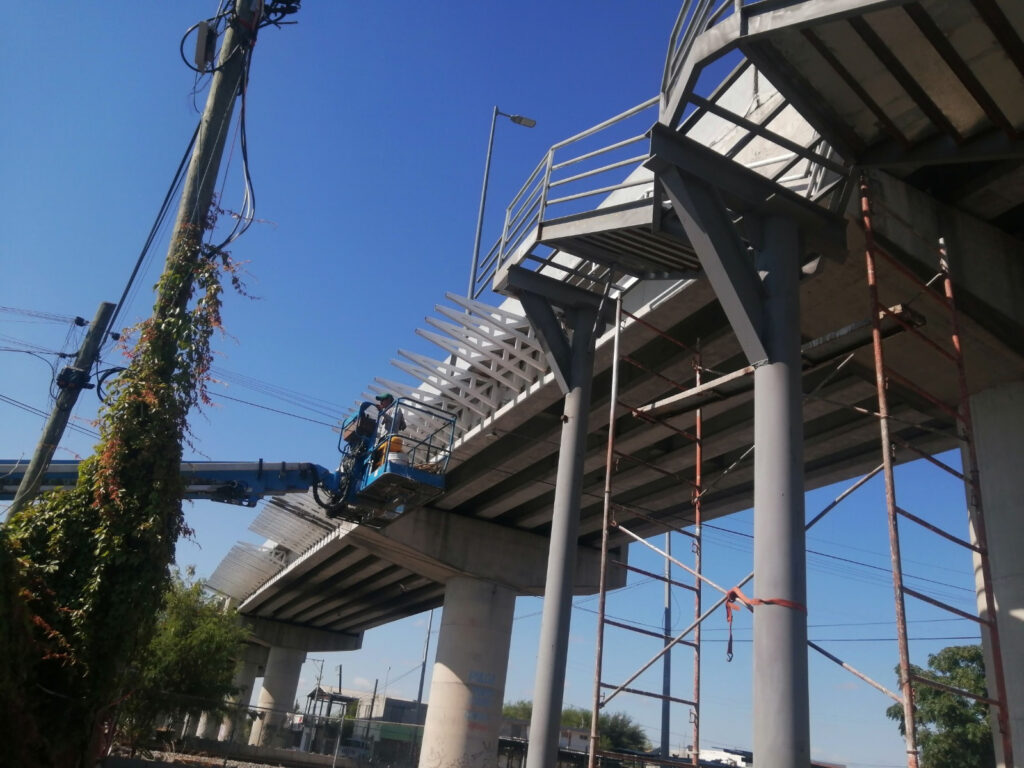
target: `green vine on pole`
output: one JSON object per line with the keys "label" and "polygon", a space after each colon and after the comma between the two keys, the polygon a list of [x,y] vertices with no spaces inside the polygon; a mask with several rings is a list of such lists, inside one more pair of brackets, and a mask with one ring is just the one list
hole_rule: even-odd
{"label": "green vine on pole", "polygon": [[100,439],[94,455],[82,463],[75,488],[43,495],[15,514],[0,530],[0,743],[11,765],[91,768],[104,747],[133,652],[148,641],[168,582],[178,536],[190,534],[182,513],[183,484],[180,474],[183,442],[187,441],[189,410],[210,402],[207,391],[211,361],[211,336],[221,328],[222,273],[238,287],[237,267],[227,254],[202,245],[203,231],[213,225],[208,220],[205,227],[181,230],[159,282],[153,316],[136,327],[137,345],[128,353],[129,365],[114,384],[99,418]]}

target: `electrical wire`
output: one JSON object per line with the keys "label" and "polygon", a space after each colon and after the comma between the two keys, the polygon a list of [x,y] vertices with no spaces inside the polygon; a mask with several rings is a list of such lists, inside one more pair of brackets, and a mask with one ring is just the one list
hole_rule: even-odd
{"label": "electrical wire", "polygon": [[184,178],[184,173],[199,134],[201,121],[196,127],[177,168],[152,226],[109,322],[107,330],[115,328],[117,320],[123,309],[137,277],[148,257],[153,243],[169,212],[174,195],[179,190]]}
{"label": "electrical wire", "polygon": [[[890,569],[885,567],[872,564],[850,558],[845,558],[841,556],[807,548],[806,553],[865,568],[890,574]],[[905,578],[909,578],[928,583],[974,594],[974,589],[946,582],[908,574],[904,574]],[[714,530],[752,540],[754,538],[753,534],[742,532],[709,523],[704,523],[705,528]]]}
{"label": "electrical wire", "polygon": [[43,356],[48,355],[55,356],[59,358],[67,358],[75,356],[70,353],[65,353],[57,351],[46,350],[39,352],[34,350],[10,347],[0,347],[0,352],[20,353],[27,354],[38,358],[52,367],[55,366]]}
{"label": "electrical wire", "polygon": [[218,254],[248,231],[255,219],[255,195],[248,158],[248,148],[246,124],[247,94],[252,57],[252,47],[243,52],[244,58],[240,86],[240,104],[238,128],[240,153],[241,152],[244,183],[243,199],[241,209],[238,213],[234,214],[235,224],[228,236],[219,244],[209,249],[212,254]]}
{"label": "electrical wire", "polygon": [[[70,325],[66,334],[60,354],[61,357],[73,357],[78,354],[68,350],[78,350],[85,333],[84,326],[89,324],[85,323],[79,327],[77,322]],[[51,379],[49,387],[49,405],[52,407],[59,393],[59,386],[56,373],[54,370],[54,377]],[[76,328],[80,332],[76,333]]]}
{"label": "electrical wire", "polygon": [[[282,26],[296,23],[284,20],[289,16],[297,13],[300,8],[301,0],[270,0],[259,7],[244,48],[240,46],[243,58],[239,92],[240,98],[239,121],[239,146],[242,159],[244,186],[242,205],[240,211],[234,214],[235,224],[228,236],[219,244],[208,248],[210,253],[217,254],[246,233],[255,221],[256,201],[249,160],[246,118],[248,107],[248,87],[251,71],[252,55],[258,30],[268,26]],[[226,2],[217,17],[219,19],[226,15],[232,15],[231,23],[236,23],[233,13],[226,10]],[[237,48],[224,61],[236,54]],[[195,26],[186,33],[186,37],[190,32]]]}
{"label": "electrical wire", "polygon": [[22,320],[7,320],[4,322],[47,322],[57,324],[71,324],[81,319],[75,317],[26,309],[17,308],[4,306],[0,306],[0,313],[14,314],[22,316],[28,319]]}
{"label": "electrical wire", "polygon": [[[7,396],[0,394],[0,401],[16,407],[45,419],[50,416],[47,412]],[[70,429],[90,437],[99,437],[99,433],[95,431],[70,422],[66,425]]]}
{"label": "electrical wire", "polygon": [[[207,253],[217,253],[246,232],[255,219],[255,197],[248,157],[248,145],[245,119],[247,99],[247,87],[250,75],[253,46],[258,28],[270,25],[291,24],[283,19],[299,10],[300,0],[273,0],[266,4],[262,4],[249,34],[226,56],[221,57],[225,63],[241,50],[244,57],[240,89],[241,102],[239,122],[239,131],[245,188],[241,213],[237,213],[235,227],[223,242],[213,247],[207,246]],[[113,328],[122,311],[135,284],[136,277],[148,259],[154,241],[166,221],[173,197],[182,185],[186,169],[202,125],[200,120],[182,157],[156,218],[111,318],[108,328]],[[179,53],[184,63],[199,76],[193,86],[193,97],[201,89],[200,78],[222,68],[223,64],[208,70],[201,70],[191,64],[185,55],[184,48],[187,39],[204,21],[211,26],[211,32],[219,38],[225,24],[236,22],[232,3],[228,0],[222,0],[215,15],[193,25],[186,30],[179,45]]]}
{"label": "electrical wire", "polygon": [[51,350],[36,344],[13,337],[2,334],[0,334],[0,340],[12,344],[20,345],[16,348],[10,348],[14,351],[31,351],[43,354],[62,356],[72,356],[57,350]]}
{"label": "electrical wire", "polygon": [[289,412],[273,408],[237,398],[222,394],[213,394],[210,398],[221,398],[237,402],[261,409],[304,421],[313,423],[333,428],[338,428],[337,423],[329,423],[309,418]]}
{"label": "electrical wire", "polygon": [[211,370],[211,376],[215,382],[242,387],[282,401],[320,415],[340,421],[344,414],[333,402],[273,384],[257,378],[214,366]]}
{"label": "electrical wire", "polygon": [[106,381],[109,377],[125,370],[125,368],[117,366],[105,369],[101,371],[97,368],[96,377],[96,388],[97,396],[101,402],[105,403],[107,399],[106,393],[104,388]]}

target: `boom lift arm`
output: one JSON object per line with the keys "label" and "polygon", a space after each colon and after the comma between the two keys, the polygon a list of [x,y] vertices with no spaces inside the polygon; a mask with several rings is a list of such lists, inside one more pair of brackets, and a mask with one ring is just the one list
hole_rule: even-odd
{"label": "boom lift arm", "polygon": [[[454,437],[455,417],[438,409],[403,397],[375,419],[366,414],[370,403],[363,403],[356,415],[343,422],[339,447],[342,457],[338,470],[333,471],[309,462],[182,462],[181,472],[186,484],[184,499],[204,499],[250,507],[268,496],[311,492],[327,516],[380,528],[409,509],[426,504],[444,493],[446,471]],[[79,461],[65,460],[51,462],[41,481],[40,493],[70,487],[77,481]],[[27,462],[0,461],[0,501],[13,499],[27,467]]]}

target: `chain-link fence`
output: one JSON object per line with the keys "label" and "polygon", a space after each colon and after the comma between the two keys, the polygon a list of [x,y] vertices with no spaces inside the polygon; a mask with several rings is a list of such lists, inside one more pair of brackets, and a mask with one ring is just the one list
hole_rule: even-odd
{"label": "chain-link fence", "polygon": [[413,768],[418,763],[423,731],[423,725],[354,717],[353,708],[340,706],[332,712],[306,712],[209,702],[206,707],[185,715],[160,717],[149,727],[132,727],[132,723],[120,722],[115,742],[115,752],[123,755],[156,750],[211,755],[216,757],[295,766],[343,766],[347,768]]}
{"label": "chain-link fence", "polygon": [[[132,730],[121,723],[115,741],[114,753],[124,756],[147,752],[185,753],[208,758],[211,765],[264,763],[269,765],[302,768],[414,768],[418,765],[424,729],[422,725],[354,715],[370,709],[352,700],[336,702],[330,707],[321,702],[310,707],[310,711],[259,708],[254,706],[199,701],[191,714],[160,718],[150,728]],[[523,768],[528,747],[526,739],[501,736],[498,743],[497,768]],[[656,759],[643,754],[601,753],[598,761],[601,768],[651,768]],[[588,754],[581,749],[560,748],[556,768],[584,768]],[[418,709],[410,707],[403,712],[413,717]],[[395,713],[382,707],[385,718]]]}
{"label": "chain-link fence", "polygon": [[[266,709],[255,707],[236,707],[223,715],[215,737],[207,715],[187,741],[194,747],[210,747],[211,737],[216,739],[219,751],[252,753],[252,749],[275,752],[284,751],[328,758],[331,765],[384,766],[388,768],[410,768],[418,763],[423,730],[421,725],[351,717],[343,710],[327,714]],[[303,761],[309,764],[324,764],[322,760]]]}

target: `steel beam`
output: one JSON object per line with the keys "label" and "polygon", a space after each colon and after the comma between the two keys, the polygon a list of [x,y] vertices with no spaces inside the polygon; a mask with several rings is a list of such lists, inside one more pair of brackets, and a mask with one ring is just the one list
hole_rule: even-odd
{"label": "steel beam", "polygon": [[762,312],[761,286],[743,245],[727,212],[711,189],[699,182],[686,178],[674,167],[664,170],[660,178],[678,216],[683,223],[704,270],[731,324],[745,355],[752,365],[768,356],[761,340]]}

